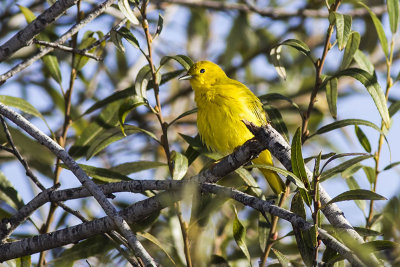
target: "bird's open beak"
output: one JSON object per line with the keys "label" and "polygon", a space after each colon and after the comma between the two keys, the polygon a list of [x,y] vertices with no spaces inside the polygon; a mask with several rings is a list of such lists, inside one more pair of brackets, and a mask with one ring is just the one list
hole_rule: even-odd
{"label": "bird's open beak", "polygon": [[179,78],[178,80],[189,80],[194,76],[190,75],[186,74],[188,75],[185,75]]}

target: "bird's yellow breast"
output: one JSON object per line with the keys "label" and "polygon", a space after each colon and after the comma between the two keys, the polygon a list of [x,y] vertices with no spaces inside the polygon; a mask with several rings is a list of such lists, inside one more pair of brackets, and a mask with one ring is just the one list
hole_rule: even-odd
{"label": "bird's yellow breast", "polygon": [[209,88],[194,88],[195,92],[195,98],[198,108],[198,115],[197,122],[199,133],[204,143],[211,149],[225,155],[232,152],[234,149],[253,137],[251,133],[246,127],[242,121],[243,120],[251,121],[257,125],[262,125],[265,121],[265,117],[259,115],[264,113],[260,110],[260,105],[259,100],[255,97],[247,87],[243,86],[243,88],[237,86],[233,86],[229,84],[223,84]]}

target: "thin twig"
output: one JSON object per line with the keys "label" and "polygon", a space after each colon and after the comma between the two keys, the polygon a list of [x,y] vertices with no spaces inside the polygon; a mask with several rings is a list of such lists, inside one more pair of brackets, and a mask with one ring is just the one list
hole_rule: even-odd
{"label": "thin twig", "polygon": [[102,61],[103,59],[102,57],[98,57],[95,55],[91,53],[89,53],[84,50],[74,48],[50,42],[34,39],[33,38],[33,43],[36,44],[48,47],[50,47],[65,51],[70,52],[91,58],[97,61]]}

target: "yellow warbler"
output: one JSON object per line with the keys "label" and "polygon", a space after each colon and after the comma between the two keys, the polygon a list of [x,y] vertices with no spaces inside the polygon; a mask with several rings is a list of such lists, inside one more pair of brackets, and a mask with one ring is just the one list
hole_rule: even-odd
{"label": "yellow warbler", "polygon": [[[233,152],[235,148],[243,144],[248,140],[254,136],[247,128],[241,120],[247,120],[259,126],[267,124],[266,117],[260,101],[246,86],[239,82],[229,78],[219,66],[209,61],[200,61],[192,65],[186,76],[180,77],[180,80],[190,80],[190,83],[195,93],[195,101],[198,107],[197,125],[202,141],[206,144],[209,149],[213,150],[225,155]],[[284,185],[281,179],[275,172],[265,169],[260,169],[273,191],[277,194],[281,193],[284,189]],[[264,150],[252,163],[259,164],[273,165],[271,154],[268,150]]]}

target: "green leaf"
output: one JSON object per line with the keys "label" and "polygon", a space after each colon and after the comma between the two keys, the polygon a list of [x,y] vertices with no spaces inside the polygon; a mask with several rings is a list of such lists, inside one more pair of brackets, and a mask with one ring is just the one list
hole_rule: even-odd
{"label": "green leaf", "polygon": [[178,152],[174,151],[172,151],[171,154],[171,159],[173,166],[173,171],[172,175],[174,180],[181,180],[185,175],[188,169],[188,159],[182,154]]}
{"label": "green leaf", "polygon": [[254,178],[249,171],[243,168],[238,168],[240,169],[235,170],[235,173],[239,175],[242,180],[244,181],[247,186],[249,186],[251,191],[254,192],[255,195],[259,197],[262,195],[262,191]]}
{"label": "green leaf", "polygon": [[370,74],[373,75],[375,70],[374,71],[374,67],[370,60],[361,50],[360,51],[358,48],[353,57],[356,62],[359,66],[360,68],[366,71]]}
{"label": "green leaf", "polygon": [[183,112],[183,113],[176,118],[172,120],[169,124],[170,125],[174,124],[177,121],[182,118],[192,114],[196,113],[198,109],[197,108],[193,108],[195,109],[192,109],[188,111]]}
{"label": "green leaf", "polygon": [[334,78],[329,80],[326,85],[326,94],[328,106],[331,114],[334,119],[338,118],[337,117],[337,104],[338,92],[337,88],[338,80],[337,78]]}
{"label": "green leaf", "polygon": [[360,41],[360,34],[357,32],[352,32],[349,37],[346,44],[344,53],[340,69],[341,70],[345,69],[349,67],[353,59],[353,58],[359,47]]}
{"label": "green leaf", "polygon": [[[84,172],[89,176],[96,180],[107,183],[112,182],[129,181],[133,180],[127,176],[114,171],[107,168],[101,168],[83,164],[79,164],[79,165]],[[59,165],[63,168],[68,169],[68,168],[65,164],[61,164]]]}
{"label": "green leaf", "polygon": [[351,16],[349,15],[345,15],[335,12],[334,15],[335,15],[336,25],[336,37],[338,42],[338,46],[339,50],[343,50],[347,42],[351,32],[352,20]]}
{"label": "green leaf", "polygon": [[400,244],[392,241],[386,240],[377,240],[373,241],[367,242],[359,245],[361,246],[360,248],[361,250],[365,249],[375,251],[388,250],[392,250],[399,249],[400,245]]}
{"label": "green leaf", "polygon": [[32,266],[31,261],[31,255],[26,255],[28,256],[23,256],[14,260],[16,260],[16,267],[28,267]]}
{"label": "green leaf", "polygon": [[123,175],[127,175],[138,172],[146,170],[160,167],[164,167],[168,166],[166,163],[149,161],[138,161],[134,162],[127,162],[110,168],[111,171],[119,173]]}
{"label": "green leaf", "polygon": [[377,126],[373,123],[365,120],[357,119],[346,119],[344,120],[336,121],[320,128],[313,134],[309,136],[309,138],[313,137],[313,136],[329,132],[336,129],[351,125],[364,125],[372,128],[376,130],[381,133],[383,133],[382,132],[378,126]]}
{"label": "green leaf", "polygon": [[397,102],[392,103],[388,109],[389,111],[389,116],[392,118],[398,111],[399,109],[400,111],[400,101],[395,101]]}
{"label": "green leaf", "polygon": [[124,128],[124,125],[126,117],[131,111],[137,108],[137,107],[145,104],[144,100],[140,97],[136,96],[132,96],[132,97],[127,98],[124,102],[119,108],[118,112],[118,116],[120,128],[124,136],[126,136]]}
{"label": "green leaf", "polygon": [[134,35],[125,27],[122,27],[116,32],[124,38],[131,44],[136,48],[139,48],[140,46],[138,41]]}
{"label": "green leaf", "polygon": [[297,50],[307,56],[310,56],[310,50],[308,46],[303,42],[299,40],[295,39],[288,39],[279,44],[279,46],[285,45],[288,46],[295,48]]}
{"label": "green leaf", "polygon": [[397,31],[397,30],[399,22],[399,1],[397,0],[387,0],[387,7],[389,18],[389,20],[391,31],[394,35]]}
{"label": "green leaf", "polygon": [[368,190],[360,189],[356,189],[354,190],[350,190],[342,193],[330,200],[326,205],[337,202],[353,200],[387,200],[386,198],[374,192]]}
{"label": "green leaf", "polygon": [[[342,177],[346,179],[349,178],[362,168],[362,165],[360,164],[355,164],[357,165],[353,165],[353,167],[351,167],[342,172]],[[350,189],[352,189],[351,187]]]}
{"label": "green leaf", "polygon": [[152,38],[154,39],[161,34],[162,28],[163,30],[163,25],[164,21],[163,17],[160,13],[159,16],[157,26],[156,32],[154,37]]}
{"label": "green leaf", "polygon": [[369,13],[374,24],[376,30],[384,53],[386,57],[387,59],[388,57],[388,45],[386,36],[381,22],[379,19],[371,10],[367,5],[361,2],[358,2],[358,4],[364,7]]}
{"label": "green leaf", "polygon": [[271,170],[281,174],[285,176],[289,179],[298,187],[302,189],[307,190],[304,184],[300,178],[293,173],[284,169],[279,168],[274,166],[262,164],[255,164],[248,166],[244,166],[244,168],[258,168]]}
{"label": "green leaf", "polygon": [[146,99],[147,93],[147,86],[149,82],[152,78],[151,69],[149,65],[145,65],[138,73],[136,77],[135,84],[135,89],[136,95],[144,99]]}
{"label": "green leaf", "polygon": [[[293,231],[295,236],[298,249],[305,265],[311,267],[313,263],[314,257],[314,250],[312,242],[312,239],[310,231],[302,231],[297,227],[293,227]],[[293,197],[290,210],[294,213],[306,220],[306,212],[303,200],[300,192],[297,192]]]}
{"label": "green leaf", "polygon": [[371,151],[371,146],[369,141],[367,137],[363,131],[356,125],[355,126],[355,132],[360,143],[367,152],[370,153]]}
{"label": "green leaf", "polygon": [[261,251],[264,251],[266,247],[268,236],[268,230],[271,226],[267,221],[263,215],[264,214],[259,213],[258,224],[258,236],[260,248]]}
{"label": "green leaf", "polygon": [[289,135],[288,130],[285,123],[284,122],[281,114],[278,109],[275,108],[271,105],[270,105],[266,104],[268,105],[263,105],[264,110],[267,112],[268,116],[268,117],[271,121],[272,126],[284,137],[287,142],[289,142]]}
{"label": "green leaf", "polygon": [[110,38],[113,43],[116,47],[121,53],[125,53],[125,48],[122,42],[122,36],[118,34],[115,30],[112,30],[110,33]]}
{"label": "green leaf", "polygon": [[41,113],[33,106],[27,101],[21,98],[15,97],[14,96],[0,95],[0,102],[4,104],[5,105],[14,107],[24,112],[25,113],[32,115],[41,119],[46,123],[45,119]]}
{"label": "green leaf", "polygon": [[390,169],[400,164],[400,161],[396,162],[395,162],[388,165],[383,169],[385,171]]}
{"label": "green leaf", "polygon": [[[353,227],[357,232],[359,234],[362,236],[383,236],[383,234],[377,231],[376,231],[369,229],[361,227]],[[365,203],[364,201],[363,203]]]}
{"label": "green leaf", "polygon": [[246,229],[245,228],[240,221],[237,213],[236,208],[234,208],[235,217],[233,223],[233,236],[237,244],[246,257],[250,264],[251,266],[251,259],[245,240]]}
{"label": "green leaf", "polygon": [[[355,177],[350,177],[346,179],[345,180],[350,190],[355,190],[360,189],[360,187],[357,182],[354,178]],[[356,205],[360,208],[361,211],[365,212],[366,205],[364,201],[356,200],[355,201]]]}
{"label": "green leaf", "polygon": [[272,63],[277,73],[281,79],[286,80],[286,76],[287,78],[285,67],[281,65],[281,54],[282,46],[278,45],[278,46],[272,48],[268,56],[269,61]]}
{"label": "green leaf", "polygon": [[34,20],[36,19],[36,15],[34,15],[34,13],[32,11],[25,7],[20,5],[18,5],[19,8],[23,14],[27,22],[30,23]]}
{"label": "green leaf", "polygon": [[127,0],[118,0],[118,6],[120,10],[129,21],[134,25],[139,25],[139,22],[132,10],[129,4],[129,1]]}
{"label": "green leaf", "polygon": [[158,247],[166,254],[168,258],[171,262],[174,267],[176,265],[174,261],[167,251],[158,239],[154,236],[149,233],[145,232],[139,232],[136,234],[148,240],[154,244]]}
{"label": "green leaf", "polygon": [[125,131],[123,134],[120,129],[116,127],[114,128],[108,129],[100,133],[96,138],[90,145],[87,151],[86,156],[87,160],[96,155],[101,151],[111,144],[122,139],[127,136],[137,133],[144,133],[155,140],[157,140],[156,136],[152,133],[148,131],[132,125],[127,125],[124,127]]}
{"label": "green leaf", "polygon": [[286,256],[279,251],[273,248],[271,248],[271,249],[277,258],[282,267],[289,267],[287,266],[291,265],[289,259],[285,257]]}
{"label": "green leaf", "polygon": [[300,114],[300,107],[294,102],[289,98],[281,94],[277,93],[270,93],[258,97],[263,104],[269,104],[269,102],[277,100],[282,100],[287,102],[292,106],[297,109]]}
{"label": "green leaf", "polygon": [[92,142],[94,142],[99,134],[103,132],[104,130],[112,128],[117,125],[118,121],[118,109],[120,105],[119,100],[110,104],[104,109],[103,109],[98,118],[89,124],[78,138],[74,144],[70,149],[69,152],[71,156],[78,157],[85,155]]}
{"label": "green leaf", "polygon": [[0,199],[16,210],[18,210],[24,206],[24,203],[21,197],[15,189],[11,183],[1,171],[0,172]]}
{"label": "green leaf", "polygon": [[357,157],[356,157],[342,163],[326,171],[324,171],[321,175],[321,182],[327,180],[327,179],[332,177],[337,174],[340,173],[356,164],[364,160],[372,157],[372,155],[365,155]]}
{"label": "green leaf", "polygon": [[[93,33],[89,31],[90,32],[85,33],[85,35],[78,47],[78,49],[82,50],[85,49],[97,41],[94,37],[90,37],[94,34]],[[75,58],[74,64],[74,68],[79,71],[80,70],[85,66],[89,59],[88,57],[77,54]],[[96,48],[95,47],[91,49],[88,52],[92,53]]]}
{"label": "green leaf", "polygon": [[81,116],[83,116],[92,112],[105,106],[106,106],[111,103],[122,99],[125,99],[131,96],[134,96],[134,90],[131,89],[133,88],[128,88],[120,91],[118,91],[107,97],[99,101],[94,104],[84,112]]}
{"label": "green leaf", "polygon": [[365,173],[368,180],[371,185],[375,183],[376,181],[376,174],[375,169],[369,166],[362,166],[362,168],[364,172]]}
{"label": "green leaf", "polygon": [[[368,92],[371,96],[383,120],[389,129],[390,123],[390,119],[386,103],[386,99],[384,94],[375,76],[370,74],[366,71],[361,69],[355,68],[350,68],[338,72],[331,78],[338,78],[342,76],[348,76],[352,77],[356,79],[364,85]],[[329,79],[323,83],[324,87],[329,80]]]}
{"label": "green leaf", "polygon": [[160,63],[160,67],[161,66],[165,65],[168,61],[172,59],[178,62],[181,66],[185,68],[185,69],[187,72],[190,68],[194,63],[193,63],[192,59],[187,56],[183,55],[178,55],[174,56],[165,56],[161,59]]}
{"label": "green leaf", "polygon": [[309,189],[310,188],[310,184],[306,172],[304,160],[302,154],[302,149],[301,132],[301,128],[298,128],[293,138],[291,148],[291,156],[292,170],[295,175],[301,179],[307,189]]}

